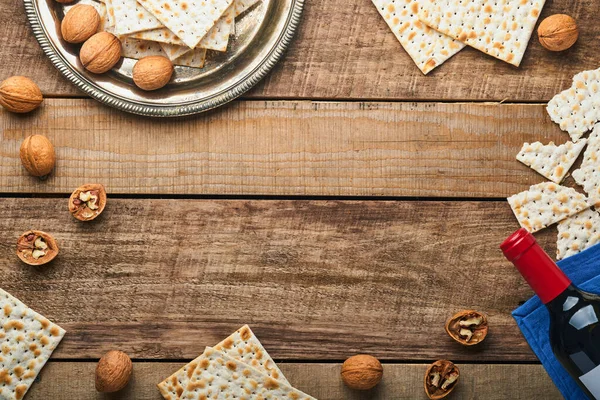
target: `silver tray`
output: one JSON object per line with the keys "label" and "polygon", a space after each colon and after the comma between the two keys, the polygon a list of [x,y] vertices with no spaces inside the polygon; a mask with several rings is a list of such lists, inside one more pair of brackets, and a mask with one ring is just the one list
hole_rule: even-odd
{"label": "silver tray", "polygon": [[195,114],[218,107],[238,97],[256,85],[277,63],[290,43],[300,21],[304,0],[264,0],[246,13],[236,23],[236,33],[229,46],[227,53],[209,52],[204,69],[176,67],[173,82],[157,92],[145,92],[136,88],[131,77],[134,60],[124,58],[110,73],[100,75],[92,74],[85,70],[78,59],[79,46],[63,42],[60,32],[60,23],[65,11],[63,5],[53,0],[24,0],[25,10],[33,31],[43,50],[57,69],[69,80],[89,96],[120,110],[142,115],[162,117],[171,117]]}

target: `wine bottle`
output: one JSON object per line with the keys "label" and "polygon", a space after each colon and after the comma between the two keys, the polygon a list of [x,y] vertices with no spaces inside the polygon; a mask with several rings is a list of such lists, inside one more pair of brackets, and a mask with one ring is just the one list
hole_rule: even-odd
{"label": "wine bottle", "polygon": [[526,229],[520,229],[502,243],[501,248],[506,258],[513,263],[545,305],[550,315],[550,329],[549,333],[551,346],[556,357],[590,399],[600,399],[600,297],[578,289],[539,245],[533,236]]}

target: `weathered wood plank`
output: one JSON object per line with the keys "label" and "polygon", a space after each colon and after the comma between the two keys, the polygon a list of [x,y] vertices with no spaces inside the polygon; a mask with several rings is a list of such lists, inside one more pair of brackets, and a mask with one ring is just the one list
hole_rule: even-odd
{"label": "weathered wood plank", "polygon": [[[127,115],[97,105],[92,100],[49,100],[39,114],[23,117],[0,112],[0,192],[69,193],[83,182],[98,181],[104,183],[110,193],[290,195],[360,195],[470,197],[506,197],[545,179],[514,159],[524,141],[565,142],[569,137],[551,122],[542,105],[458,104],[428,103],[341,103],[245,101],[216,111],[204,118],[174,120],[155,120]],[[20,164],[18,149],[23,139],[34,132],[48,135],[56,147],[58,160],[56,172],[45,183],[28,176]]]}
{"label": "weathered wood plank", "polygon": [[[248,95],[252,97],[328,99],[385,99],[510,100],[533,101],[547,100],[561,90],[569,86],[573,75],[583,70],[598,68],[600,56],[590,47],[600,32],[596,19],[600,9],[600,3],[594,0],[548,1],[541,18],[556,13],[566,13],[576,17],[581,31],[579,42],[569,52],[556,54],[544,50],[535,36],[531,41],[522,65],[518,69],[471,49],[466,49],[428,76],[423,76],[397,41],[370,1],[364,0],[347,0],[341,8],[338,0],[307,0],[305,16],[297,37],[285,58],[270,76]],[[58,96],[82,95],[61,76],[44,57],[27,24],[22,5],[10,0],[0,0],[0,37],[4,39],[0,54],[1,75],[19,74],[33,76],[47,95]]]}
{"label": "weathered wood plank", "polygon": [[[341,364],[309,364],[294,363],[279,365],[293,385],[321,400],[403,400],[414,400],[427,399],[423,390],[423,375],[427,366],[423,364],[384,364],[384,378],[378,387],[370,391],[361,393],[347,389],[339,379]],[[452,395],[452,399],[475,399],[498,400],[510,399],[535,400],[558,400],[562,398],[541,365],[488,365],[458,364],[461,372],[461,380]],[[34,384],[27,396],[28,400],[64,399],[93,400],[105,399],[103,395],[95,392],[94,385],[95,362],[50,362],[41,373],[40,380]],[[163,400],[155,385],[180,367],[184,363],[169,363],[135,362],[134,367],[134,376],[128,387],[121,392],[111,395],[110,399],[145,400]]]}
{"label": "weathered wood plank", "polygon": [[[498,244],[518,227],[506,202],[246,201],[111,199],[102,217],[94,223],[80,224],[67,213],[67,199],[0,199],[0,274],[3,288],[69,331],[55,357],[62,358],[97,358],[105,351],[117,346],[139,359],[191,358],[245,323],[250,324],[274,358],[292,360],[340,360],[355,352],[367,352],[388,360],[429,360],[445,357],[458,361],[536,361],[509,313],[533,293],[524,281],[498,250]],[[468,350],[453,342],[443,329],[446,318],[464,308],[477,308],[489,314],[491,333],[482,346]],[[52,266],[37,269],[21,264],[14,253],[16,239],[23,231],[33,228],[53,233],[62,250]],[[555,232],[551,228],[538,235],[549,252],[554,253]]]}

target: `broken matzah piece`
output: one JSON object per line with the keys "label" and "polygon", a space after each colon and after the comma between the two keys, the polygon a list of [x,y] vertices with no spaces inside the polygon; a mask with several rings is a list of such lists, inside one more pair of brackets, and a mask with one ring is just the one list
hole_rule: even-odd
{"label": "broken matzah piece", "polygon": [[541,175],[554,182],[559,183],[563,180],[583,149],[587,142],[585,139],[577,143],[569,142],[557,147],[552,141],[547,145],[537,142],[531,144],[525,143],[517,156],[517,160],[530,167]]}
{"label": "broken matzah piece", "polygon": [[150,12],[185,43],[190,48],[196,48],[199,43],[221,17],[233,2],[233,0],[211,0],[210,2],[202,0],[172,0],[169,4],[171,9],[167,11],[164,6],[164,1],[160,0],[138,0],[140,4]]}
{"label": "broken matzah piece", "polygon": [[206,58],[206,53],[207,53],[206,49],[196,48],[184,54],[173,61],[174,65],[184,66],[196,68],[203,68],[205,64]]}
{"label": "broken matzah piece", "polygon": [[133,39],[129,38],[125,38],[121,40],[122,46],[122,53],[123,57],[135,59],[140,59],[144,57],[151,56],[165,56],[164,52],[159,44],[155,42]]}
{"label": "broken matzah piece", "polygon": [[558,225],[557,254],[557,259],[560,260],[576,254],[600,242],[600,215],[596,210],[589,209],[561,221]]}
{"label": "broken matzah piece", "polygon": [[513,195],[507,199],[520,225],[531,233],[536,232],[553,224],[559,222],[588,208],[595,203],[591,200],[587,199],[585,195],[579,193],[572,188],[562,186],[549,182],[545,182],[531,186],[529,190]]}
{"label": "broken matzah piece", "polygon": [[570,135],[572,140],[576,142],[600,120],[600,69],[597,70],[585,71],[575,75],[572,87],[556,95],[548,104],[547,111],[553,121],[558,124],[563,131],[567,131]]}
{"label": "broken matzah piece", "polygon": [[[262,373],[266,374],[279,382],[288,383],[286,379],[250,328],[246,325],[238,330],[213,348],[224,352],[235,359],[253,367]],[[197,366],[202,357],[202,355],[197,358],[166,379],[158,385],[159,390],[166,400],[175,400],[179,399],[182,392],[189,382],[190,376]]]}
{"label": "broken matzah piece", "polygon": [[418,15],[419,19],[436,30],[461,41],[485,53],[514,65],[519,66],[544,4],[546,0],[498,0],[494,1],[482,0],[421,0],[422,7]]}
{"label": "broken matzah piece", "polygon": [[212,348],[206,348],[197,365],[181,397],[185,400],[201,400],[210,398],[217,399],[251,399],[278,400],[285,399],[306,400],[314,398],[290,386],[267,375],[252,367],[237,360],[222,352]]}
{"label": "broken matzah piece", "polygon": [[41,315],[32,310],[14,297],[0,288],[0,399],[7,400],[18,400],[22,399],[53,352],[61,341],[65,334],[64,330]]}
{"label": "broken matzah piece", "polygon": [[135,0],[107,0],[106,4],[108,13],[109,13],[114,24],[114,33],[119,36],[141,31],[162,27],[161,22],[145,9]]}
{"label": "broken matzah piece", "polygon": [[377,9],[403,47],[421,71],[426,74],[443,63],[464,48],[464,44],[434,30],[421,22],[417,17],[419,6],[419,0],[372,0]]}
{"label": "broken matzah piece", "polygon": [[587,140],[588,142],[588,146],[584,155],[582,163],[579,169],[575,170],[572,175],[576,182],[581,185],[590,198],[600,200],[600,124],[597,124]]}
{"label": "broken matzah piece", "polygon": [[[229,42],[229,38],[231,34],[234,20],[234,10],[232,5],[223,15],[209,31],[195,48],[202,48],[210,50],[222,51],[226,51]],[[183,41],[167,28],[160,28],[141,32],[135,32],[127,37],[143,40],[153,41],[168,44],[183,46],[187,47]]]}
{"label": "broken matzah piece", "polygon": [[172,61],[173,61],[192,50],[189,47],[165,43],[158,43],[167,57]]}
{"label": "broken matzah piece", "polygon": [[262,0],[234,0],[235,13],[235,17],[237,17],[249,9],[260,1]]}

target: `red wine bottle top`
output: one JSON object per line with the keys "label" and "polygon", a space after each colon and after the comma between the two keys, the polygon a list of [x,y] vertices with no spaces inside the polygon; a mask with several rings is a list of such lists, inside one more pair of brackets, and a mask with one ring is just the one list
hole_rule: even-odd
{"label": "red wine bottle top", "polygon": [[571,283],[569,279],[560,269],[553,260],[539,245],[531,233],[525,229],[521,228],[505,240],[500,247],[507,259],[513,263],[545,305],[551,301],[564,291]]}

